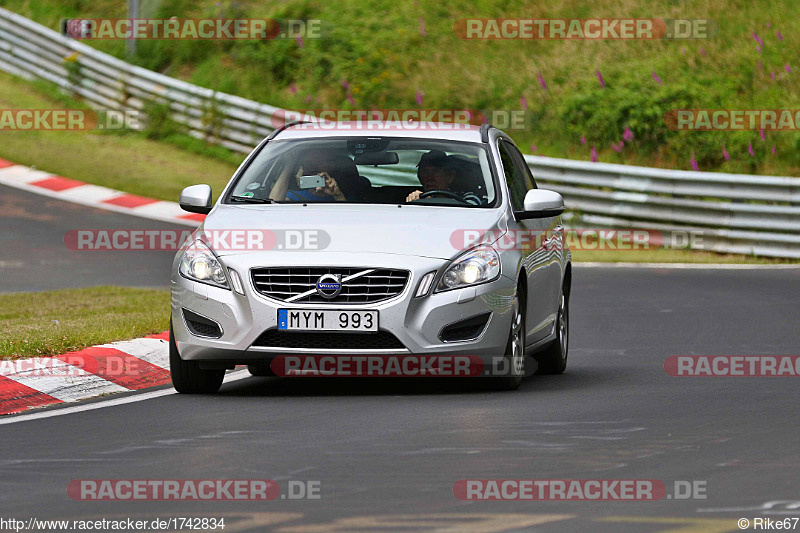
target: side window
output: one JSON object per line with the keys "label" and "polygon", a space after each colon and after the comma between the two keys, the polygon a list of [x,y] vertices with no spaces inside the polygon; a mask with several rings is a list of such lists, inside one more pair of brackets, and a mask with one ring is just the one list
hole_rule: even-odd
{"label": "side window", "polygon": [[533,177],[529,167],[525,161],[523,156],[516,146],[510,143],[505,143],[508,149],[525,178],[524,181],[526,187],[526,191],[529,190],[538,188]]}
{"label": "side window", "polygon": [[528,190],[532,188],[531,181],[528,175],[525,171],[525,165],[519,163],[520,156],[515,157],[514,152],[519,153],[513,146],[501,139],[498,143],[498,150],[500,154],[502,164],[505,178],[509,192],[512,207],[515,211],[519,211],[523,209],[524,197]]}

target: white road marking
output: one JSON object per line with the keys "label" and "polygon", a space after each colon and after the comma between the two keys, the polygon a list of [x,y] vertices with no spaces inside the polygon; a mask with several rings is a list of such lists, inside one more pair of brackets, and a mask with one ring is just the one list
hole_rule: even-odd
{"label": "white road marking", "polygon": [[[82,185],[62,191],[55,191],[30,184],[31,182],[58,176],[18,165],[0,169],[0,184],[41,195],[77,204],[120,213],[196,228],[200,223],[194,220],[177,218],[181,213],[185,214],[176,203],[171,207],[164,209],[158,208],[173,202],[161,201],[150,205],[159,207],[144,208],[149,206],[141,206],[137,208],[128,208],[102,202],[104,200],[129,194],[104,187],[88,184]],[[83,196],[85,190],[87,195]]]}
{"label": "white road marking", "polygon": [[[174,202],[162,201],[154,203],[141,206],[132,209],[133,212],[139,216],[147,217],[152,216],[160,218],[176,218],[189,213],[180,208],[179,204]],[[194,221],[194,225],[198,225],[198,223]]]}
{"label": "white road marking", "polygon": [[4,377],[65,402],[72,402],[106,393],[127,392],[128,389],[82,369],[55,358],[36,358],[36,365],[29,365],[24,361],[11,361],[14,372],[9,374],[4,374]]}
{"label": "white road marking", "polygon": [[58,198],[72,202],[91,206],[105,201],[120,195],[118,191],[109,188],[90,184],[89,184],[68,189],[60,192]]}
{"label": "white road marking", "polygon": [[142,338],[128,341],[122,341],[96,346],[102,348],[113,348],[157,366],[169,370],[169,361],[168,342],[163,340],[148,338]]}
{"label": "white road marking", "polygon": [[55,176],[49,173],[33,169],[20,165],[16,165],[0,169],[0,183],[5,183],[11,186],[15,186],[19,184],[26,184]]}
{"label": "white road marking", "polygon": [[[94,410],[97,409],[138,402],[178,393],[171,387],[169,388],[153,391],[92,403],[63,408],[59,408],[4,418],[0,418],[0,425],[10,424],[27,421],[47,418]],[[251,377],[248,371],[243,370],[231,372],[225,376],[224,383],[228,383]]]}

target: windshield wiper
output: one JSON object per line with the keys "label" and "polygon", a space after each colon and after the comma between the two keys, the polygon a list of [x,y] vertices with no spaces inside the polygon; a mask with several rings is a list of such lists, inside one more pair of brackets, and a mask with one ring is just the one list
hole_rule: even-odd
{"label": "windshield wiper", "polygon": [[275,200],[269,199],[241,196],[231,196],[231,200],[237,202],[245,203],[262,204],[267,204],[276,203]]}

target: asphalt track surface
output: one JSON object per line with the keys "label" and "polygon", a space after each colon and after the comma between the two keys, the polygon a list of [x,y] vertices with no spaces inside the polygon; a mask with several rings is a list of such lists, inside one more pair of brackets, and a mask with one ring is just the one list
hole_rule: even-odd
{"label": "asphalt track surface", "polygon": [[[226,517],[226,531],[431,531],[446,527],[448,531],[739,531],[737,519],[799,517],[800,509],[800,410],[796,378],[670,377],[663,364],[670,355],[797,355],[800,342],[800,270],[698,270],[575,268],[571,306],[571,345],[568,372],[560,376],[532,376],[514,393],[488,392],[479,383],[457,379],[280,379],[250,377],[224,385],[219,394],[205,397],[172,394],[133,403],[0,426],[0,517],[84,519],[119,518]],[[319,500],[251,502],[72,501],[65,489],[75,479],[274,479],[285,496],[289,480],[320,482]],[[465,502],[454,498],[453,485],[461,479],[661,479],[672,494],[675,480],[705,482],[706,499],[635,502],[593,501],[548,502],[514,501]],[[109,223],[159,227],[121,215],[107,214]],[[34,227],[37,247],[48,243],[47,220]],[[90,269],[89,262],[77,261],[78,268]]]}
{"label": "asphalt track surface", "polygon": [[115,285],[165,288],[169,286],[169,273],[174,252],[164,251],[90,251],[70,250],[64,242],[68,230],[98,229],[107,230],[127,229],[131,230],[170,229],[181,231],[191,230],[191,227],[172,224],[75,204],[0,185],[0,292],[37,291],[103,285]]}

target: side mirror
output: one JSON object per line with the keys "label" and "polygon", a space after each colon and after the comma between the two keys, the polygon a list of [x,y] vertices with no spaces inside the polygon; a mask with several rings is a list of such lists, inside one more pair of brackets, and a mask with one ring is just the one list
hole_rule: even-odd
{"label": "side mirror", "polygon": [[187,187],[182,191],[179,201],[180,206],[183,210],[194,213],[207,214],[212,210],[212,190],[210,186],[206,184],[200,184]]}
{"label": "side mirror", "polygon": [[565,207],[563,197],[558,193],[554,191],[542,189],[532,189],[527,192],[523,203],[524,207],[523,211],[516,211],[515,216],[517,220],[545,218],[558,216],[565,211]]}

